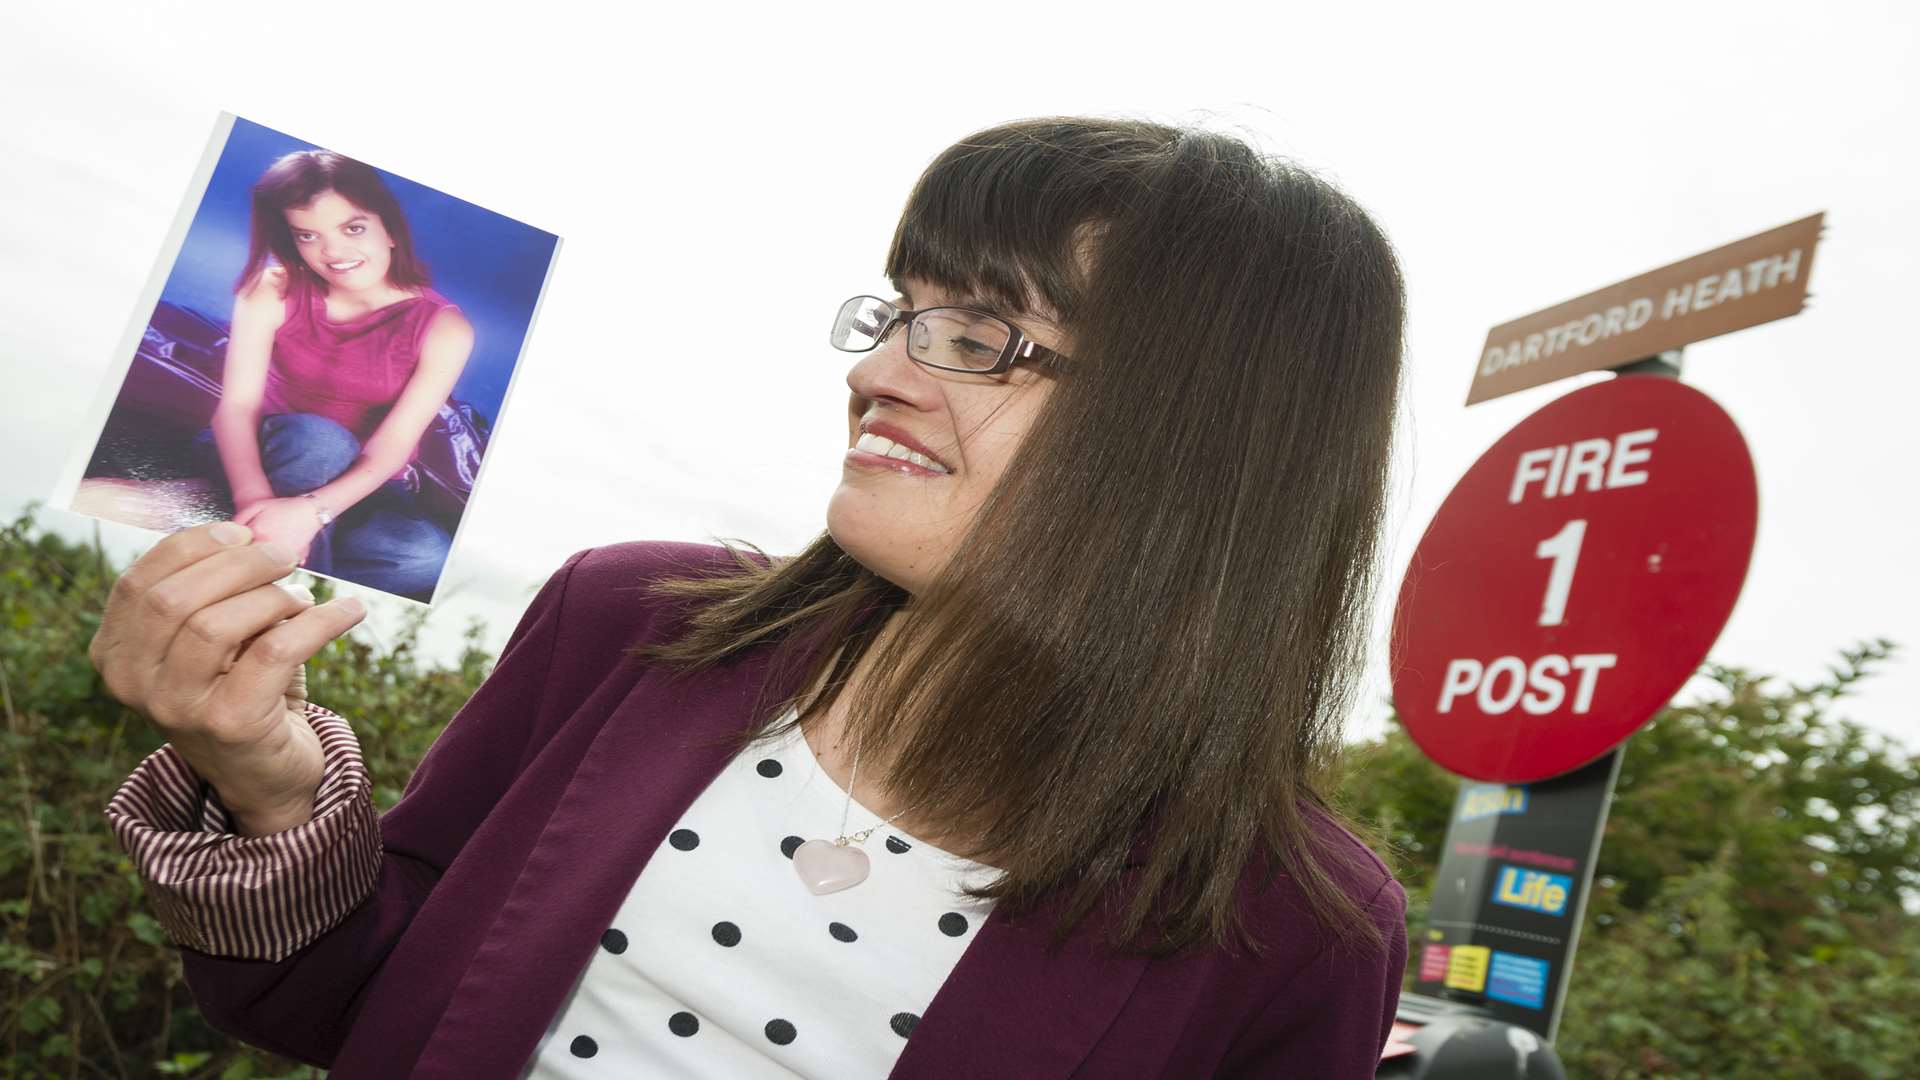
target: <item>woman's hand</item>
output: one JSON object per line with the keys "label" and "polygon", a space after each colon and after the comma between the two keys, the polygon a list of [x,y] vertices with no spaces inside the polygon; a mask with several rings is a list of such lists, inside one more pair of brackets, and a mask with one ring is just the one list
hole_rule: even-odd
{"label": "woman's hand", "polygon": [[305,660],[364,618],[364,606],[349,597],[316,606],[304,587],[281,587],[274,582],[294,568],[292,554],[257,543],[224,543],[212,530],[237,528],[225,522],[183,530],[165,537],[118,576],[88,653],[111,695],[145,717],[217,792],[243,834],[262,835],[308,821],[324,768],[318,736],[285,696]]}
{"label": "woman's hand", "polygon": [[269,541],[283,544],[296,554],[296,563],[305,564],[313,538],[322,530],[314,500],[300,496],[263,498],[236,508],[233,520],[251,529],[256,543]]}

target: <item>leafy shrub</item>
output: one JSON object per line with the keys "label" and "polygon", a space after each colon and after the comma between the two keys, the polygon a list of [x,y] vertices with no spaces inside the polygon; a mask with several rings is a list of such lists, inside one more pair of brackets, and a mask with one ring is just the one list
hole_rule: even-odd
{"label": "leafy shrub", "polygon": [[[0,911],[0,1076],[178,1076],[240,1078],[320,1075],[319,1071],[241,1044],[204,1024],[182,979],[179,956],[144,903],[139,880],[101,813],[115,788],[162,741],[143,718],[109,696],[86,653],[117,575],[98,546],[78,545],[36,528],[31,505],[0,533],[0,707],[6,722],[0,748]],[[308,662],[309,697],[351,720],[367,759],[377,807],[391,807],[437,732],[479,685],[493,659],[478,646],[485,627],[469,624],[461,657],[453,667],[423,666],[415,650],[428,613],[411,606],[384,649],[366,643],[366,622]],[[299,578],[324,603],[334,583],[300,573]]]}
{"label": "leafy shrub", "polygon": [[[1920,758],[1831,713],[1834,703],[1896,650],[1880,639],[1845,651],[1827,678],[1802,687],[1709,661],[1701,671],[1716,687],[1706,701],[1664,709],[1628,741],[1582,925],[1556,1047],[1571,1076],[1876,1080],[1911,1077],[1920,1037],[1920,919],[1906,909],[1920,896]],[[1420,941],[1458,780],[1426,758],[1394,719],[1382,739],[1354,749],[1341,791],[1349,806],[1386,828],[1409,896],[1409,941]],[[1417,946],[1409,957],[1409,984],[1418,963]]]}

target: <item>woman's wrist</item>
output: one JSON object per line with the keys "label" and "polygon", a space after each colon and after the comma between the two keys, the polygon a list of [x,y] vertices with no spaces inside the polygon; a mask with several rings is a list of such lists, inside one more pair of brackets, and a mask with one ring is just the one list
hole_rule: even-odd
{"label": "woman's wrist", "polygon": [[242,835],[251,836],[269,835],[304,825],[313,818],[314,803],[310,800],[301,806],[271,811],[258,812],[246,811],[230,808],[235,831]]}
{"label": "woman's wrist", "polygon": [[301,497],[309,502],[315,511],[319,523],[322,528],[332,523],[336,515],[329,503],[322,499],[312,492],[303,493]]}
{"label": "woman's wrist", "polygon": [[384,470],[363,454],[347,471],[327,483],[308,492],[313,498],[325,507],[336,519],[381,488],[401,466]]}

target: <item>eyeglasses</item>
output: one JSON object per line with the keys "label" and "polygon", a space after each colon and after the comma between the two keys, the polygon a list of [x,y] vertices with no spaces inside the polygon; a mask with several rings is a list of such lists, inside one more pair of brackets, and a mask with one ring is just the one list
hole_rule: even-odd
{"label": "eyeglasses", "polygon": [[940,307],[907,311],[875,296],[856,296],[842,304],[834,321],[830,342],[836,349],[856,353],[868,352],[882,343],[897,324],[908,322],[907,354],[913,361],[935,369],[984,374],[1005,373],[1016,359],[1046,364],[1066,358],[1027,339],[1021,330],[1005,318],[964,307]]}

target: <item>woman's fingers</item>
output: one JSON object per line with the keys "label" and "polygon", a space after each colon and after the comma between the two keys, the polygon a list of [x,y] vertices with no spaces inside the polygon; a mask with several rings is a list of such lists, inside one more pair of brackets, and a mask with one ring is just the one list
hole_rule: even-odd
{"label": "woman's fingers", "polygon": [[294,572],[294,554],[280,544],[250,544],[214,553],[163,578],[142,596],[136,612],[138,638],[129,640],[131,662],[158,666],[186,622],[205,608]]}
{"label": "woman's fingers", "polygon": [[109,614],[125,600],[138,598],[147,589],[187,566],[216,553],[247,544],[252,535],[246,530],[241,530],[232,542],[223,542],[222,536],[231,535],[222,522],[188,528],[166,536],[133,562],[118,578],[108,604]]}
{"label": "woman's fingers", "polygon": [[101,624],[89,646],[89,657],[105,679],[109,692],[123,702],[144,710],[147,692],[176,632],[185,621],[202,607],[284,575],[293,568],[290,557],[281,566],[276,554],[247,542],[242,528],[240,544],[226,544],[216,532],[224,523],[182,530],[164,538],[119,575],[111,590]]}
{"label": "woman's fingers", "polygon": [[276,624],[312,606],[312,597],[303,586],[268,583],[204,606],[188,617],[173,637],[156,674],[150,700],[158,712],[167,718],[199,715],[213,697],[218,680],[229,672],[249,644]]}
{"label": "woman's fingers", "polygon": [[258,732],[271,730],[283,711],[283,699],[304,663],[328,643],[348,631],[365,617],[365,607],[353,598],[341,598],[305,610],[269,629],[245,646],[229,671],[214,684],[208,715],[236,727],[219,735],[245,741]]}

